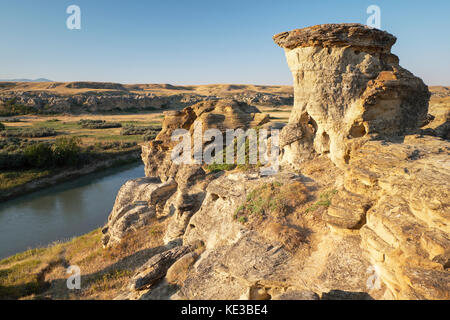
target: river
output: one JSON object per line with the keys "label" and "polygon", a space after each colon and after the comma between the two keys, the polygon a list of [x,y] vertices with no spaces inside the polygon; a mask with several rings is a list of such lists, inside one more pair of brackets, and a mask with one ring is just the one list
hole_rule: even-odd
{"label": "river", "polygon": [[127,180],[145,176],[144,167],[141,163],[138,163],[105,170],[53,186],[0,204],[0,259],[28,249],[47,245],[58,240],[66,240],[89,232],[104,225],[113,206],[117,192]]}

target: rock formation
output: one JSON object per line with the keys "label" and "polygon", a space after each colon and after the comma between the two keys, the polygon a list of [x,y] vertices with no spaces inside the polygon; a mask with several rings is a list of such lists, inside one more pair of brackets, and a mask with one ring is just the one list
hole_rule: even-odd
{"label": "rock formation", "polygon": [[[360,229],[361,246],[365,251],[371,263],[376,269],[394,297],[401,299],[450,299],[450,273],[448,269],[450,265],[450,199],[449,190],[450,172],[448,164],[450,152],[450,143],[429,136],[412,135],[389,141],[371,141],[365,144],[358,150],[350,154],[350,162],[344,177],[343,189],[333,199],[333,203],[328,210],[328,216],[335,218],[330,223],[339,228],[350,229]],[[358,217],[352,221],[359,220],[364,223],[350,225],[342,224],[339,220],[351,221],[347,218],[348,214]],[[353,194],[358,200],[349,199],[348,194]],[[342,208],[346,208],[347,214],[342,215]]]}
{"label": "rock formation", "polygon": [[399,66],[399,59],[389,51],[397,39],[389,33],[357,24],[329,24],[300,29],[275,35],[274,40],[278,45],[284,48],[288,64],[293,76],[295,102],[284,136],[291,136],[290,132],[294,131],[298,140],[288,139],[281,143],[284,147],[284,163],[295,164],[316,154],[328,153],[335,165],[341,166],[345,163],[349,151],[347,145],[353,139],[371,135],[391,135],[400,134],[417,129],[427,115],[429,94],[428,89],[423,82],[408,71]]}
{"label": "rock formation", "polygon": [[[103,245],[107,246],[119,241],[127,233],[140,226],[150,217],[173,216],[165,237],[168,242],[182,236],[193,213],[198,210],[205,196],[205,187],[214,176],[206,174],[201,165],[184,165],[175,164],[171,158],[172,148],[179,142],[170,140],[174,129],[186,129],[193,135],[195,122],[201,123],[203,131],[213,128],[220,129],[223,133],[228,128],[240,128],[245,129],[266,124],[269,120],[268,115],[262,113],[256,108],[249,105],[231,100],[218,100],[201,102],[180,111],[166,111],[163,126],[157,137],[142,148],[142,158],[145,165],[146,178],[129,181],[120,190],[107,224],[103,229]],[[202,147],[208,142],[204,141]]]}
{"label": "rock formation", "polygon": [[275,106],[292,104],[292,94],[287,89],[279,93],[266,92],[264,87],[255,87],[249,88],[236,86],[228,88],[209,88],[194,90],[189,86],[153,85],[124,85],[116,83],[86,82],[74,82],[64,83],[54,82],[33,84],[35,83],[6,82],[0,84],[0,111],[3,104],[12,103],[28,107],[40,113],[56,113],[103,112],[114,111],[141,110],[179,109],[202,101],[228,98],[244,103],[255,105]]}
{"label": "rock formation", "polygon": [[158,137],[143,148],[142,156],[148,177],[128,182],[120,191],[105,231],[104,242],[107,246],[117,243],[126,232],[131,232],[145,222],[149,215],[169,220],[164,238],[167,249],[148,260],[131,279],[119,299],[450,299],[450,274],[449,270],[450,244],[449,228],[450,196],[449,142],[436,136],[434,129],[419,130],[426,123],[429,93],[422,81],[398,65],[398,59],[389,52],[396,38],[385,32],[354,24],[316,26],[275,35],[274,40],[285,49],[289,65],[294,75],[295,102],[289,123],[281,132],[283,170],[270,176],[251,171],[206,172],[202,164],[173,164],[169,155],[175,143],[169,138],[175,129],[184,128],[192,134],[194,122],[199,121],[207,128],[217,128],[222,131],[228,127],[272,126],[266,117],[250,106],[233,101],[203,102],[179,111],[166,113],[163,128]]}
{"label": "rock formation", "polygon": [[[172,149],[179,142],[170,140],[175,129],[184,129],[189,131],[192,135],[194,131],[195,123],[202,125],[202,133],[208,129],[219,129],[223,134],[228,129],[236,129],[240,128],[245,130],[252,127],[260,126],[269,122],[269,116],[260,112],[257,108],[251,106],[244,103],[240,103],[234,100],[218,100],[201,102],[186,108],[181,111],[166,111],[162,129],[156,138],[147,145],[143,146],[142,158],[145,165],[145,171],[147,176],[159,176],[163,181],[174,175],[179,166],[174,164],[170,157]],[[202,149],[207,142],[203,140]]]}

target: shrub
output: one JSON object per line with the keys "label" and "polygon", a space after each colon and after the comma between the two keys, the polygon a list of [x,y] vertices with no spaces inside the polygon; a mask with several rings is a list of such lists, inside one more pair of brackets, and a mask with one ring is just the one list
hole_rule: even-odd
{"label": "shrub", "polygon": [[132,125],[128,125],[128,126],[123,127],[120,133],[122,135],[154,135],[156,138],[156,135],[159,130],[151,126],[142,126],[140,127]]}
{"label": "shrub", "polygon": [[37,142],[32,141],[27,140],[29,139],[22,139],[15,137],[7,137],[9,138],[0,139],[0,150],[7,152],[13,153],[16,152],[20,152],[24,150],[27,146],[35,143]]}
{"label": "shrub", "polygon": [[119,123],[107,122],[103,120],[94,120],[86,119],[82,119],[78,121],[78,123],[82,128],[91,129],[98,129],[115,128],[119,128],[123,126]]}
{"label": "shrub", "polygon": [[0,131],[3,130],[5,130],[5,128],[4,124],[0,122]]}
{"label": "shrub", "polygon": [[43,167],[47,167],[53,164],[53,154],[51,146],[47,143],[43,142],[45,143],[40,143],[28,146],[24,151],[25,156],[27,164],[31,167],[37,167],[41,168]]}
{"label": "shrub", "polygon": [[21,122],[23,121],[19,118],[15,118],[17,117],[13,118],[8,118],[1,121],[5,122]]}
{"label": "shrub", "polygon": [[230,164],[222,163],[224,164],[212,163],[214,164],[207,165],[207,170],[211,172],[229,171],[234,169],[237,166],[234,164]]}
{"label": "shrub", "polygon": [[319,196],[319,201],[318,201],[308,208],[306,209],[305,213],[313,212],[317,210],[319,207],[323,207],[327,208],[331,205],[331,201],[333,197],[337,192],[336,188],[331,190],[323,193]]}
{"label": "shrub", "polygon": [[67,165],[72,165],[77,164],[77,159],[81,149],[79,145],[81,140],[77,137],[61,137],[56,139],[56,142],[52,145],[53,160],[55,164],[60,166]]}
{"label": "shrub", "polygon": [[23,154],[21,153],[12,153],[0,152],[0,169],[2,170],[17,169],[23,168],[27,164],[27,160]]}
{"label": "shrub", "polygon": [[43,128],[32,128],[20,129],[8,130],[4,130],[0,132],[0,136],[5,137],[24,137],[29,138],[46,137],[53,136],[57,135],[57,133],[54,129],[45,127]]}

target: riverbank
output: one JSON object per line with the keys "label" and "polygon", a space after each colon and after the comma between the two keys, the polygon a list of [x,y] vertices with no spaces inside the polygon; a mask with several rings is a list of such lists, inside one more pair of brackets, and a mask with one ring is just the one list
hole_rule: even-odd
{"label": "riverbank", "polygon": [[99,161],[95,163],[90,163],[80,168],[66,168],[56,169],[52,171],[47,170],[41,171],[43,175],[36,174],[35,178],[32,177],[31,180],[8,189],[0,190],[0,201],[4,202],[29,193],[76,178],[96,172],[128,163],[139,162],[141,153],[140,148],[136,149],[127,151],[112,153],[110,158],[105,160]]}
{"label": "riverbank", "polygon": [[[113,299],[136,271],[138,267],[155,254],[164,251],[163,239],[163,232],[166,222],[155,220],[124,239],[121,244],[111,248],[103,248],[101,244],[101,229],[97,229],[91,232],[64,242],[56,242],[46,247],[32,249],[9,257],[0,261],[0,299],[23,299],[27,300],[56,299],[68,299],[72,300],[85,299]],[[81,290],[69,290],[66,285],[67,277],[66,269],[73,264],[79,267],[81,272]]]}

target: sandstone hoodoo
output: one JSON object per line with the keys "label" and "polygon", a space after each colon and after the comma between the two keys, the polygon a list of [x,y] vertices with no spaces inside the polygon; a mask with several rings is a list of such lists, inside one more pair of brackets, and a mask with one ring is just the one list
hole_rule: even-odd
{"label": "sandstone hoodoo", "polygon": [[272,38],[278,45],[284,48],[288,64],[293,76],[294,90],[294,107],[284,134],[289,137],[291,131],[298,131],[297,137],[302,136],[300,140],[287,139],[284,143],[284,152],[283,161],[293,165],[316,154],[328,153],[335,165],[341,166],[345,161],[349,151],[348,143],[353,139],[375,135],[394,135],[416,130],[424,122],[427,115],[430,94],[426,85],[418,78],[400,66],[398,57],[389,51],[396,41],[395,37],[389,33],[357,24],[325,24],[278,34]]}
{"label": "sandstone hoodoo", "polygon": [[156,217],[165,223],[164,246],[139,269],[117,299],[450,299],[450,227],[450,171],[449,167],[450,143],[434,128],[420,129],[427,121],[429,91],[423,81],[399,66],[397,57],[389,52],[397,39],[388,33],[356,24],[329,24],[274,35],[274,41],[285,49],[287,60],[294,76],[294,105],[289,122],[280,133],[281,170],[271,175],[261,175],[259,171],[236,168],[208,171],[203,164],[174,164],[169,155],[175,144],[170,135],[177,129],[184,129],[193,134],[195,121],[201,122],[204,129],[217,128],[222,133],[228,128],[275,127],[266,116],[247,104],[230,100],[205,101],[183,109],[166,113],[162,130],[155,140],[143,146],[142,157],[148,177],[127,182],[120,191],[104,232],[103,243],[107,248],[121,242],[126,234],[134,232]]}

